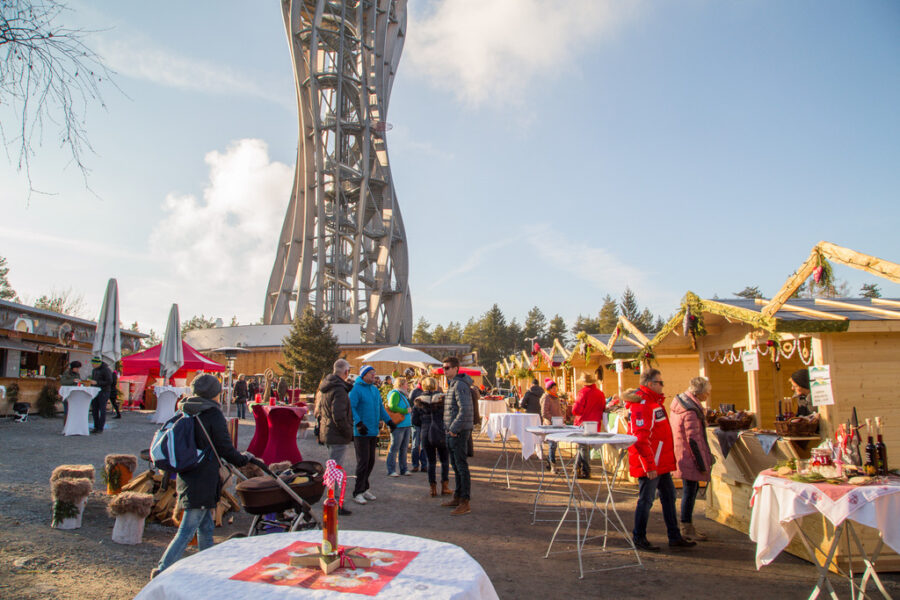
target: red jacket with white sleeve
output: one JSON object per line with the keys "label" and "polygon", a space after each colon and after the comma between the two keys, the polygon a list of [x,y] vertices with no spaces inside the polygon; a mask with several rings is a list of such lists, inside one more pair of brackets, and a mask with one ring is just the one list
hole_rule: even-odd
{"label": "red jacket with white sleeve", "polygon": [[638,478],[643,477],[650,471],[656,471],[659,476],[676,470],[673,436],[667,413],[663,403],[665,396],[651,390],[644,385],[632,393],[625,393],[623,397],[630,412],[628,433],[636,437],[637,441],[628,449],[630,473],[632,477]]}

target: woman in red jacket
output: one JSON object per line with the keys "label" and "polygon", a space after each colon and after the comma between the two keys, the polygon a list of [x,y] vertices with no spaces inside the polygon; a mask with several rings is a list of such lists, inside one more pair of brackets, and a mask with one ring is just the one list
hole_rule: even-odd
{"label": "woman in red jacket", "polygon": [[[587,420],[597,422],[602,428],[602,421],[606,403],[605,395],[597,388],[595,377],[590,373],[584,372],[577,383],[582,386],[578,392],[576,401],[573,407],[574,423],[577,427]],[[590,479],[590,447],[582,444],[576,462],[576,469],[579,478]]]}
{"label": "woman in red jacket", "polygon": [[677,466],[674,476],[682,478],[683,490],[680,516],[682,536],[689,539],[706,540],[706,535],[695,530],[692,521],[693,509],[700,481],[709,482],[713,458],[706,435],[705,409],[702,403],[710,400],[710,381],[703,377],[696,377],[691,380],[687,391],[676,396],[670,404],[670,420],[673,433],[674,449]]}

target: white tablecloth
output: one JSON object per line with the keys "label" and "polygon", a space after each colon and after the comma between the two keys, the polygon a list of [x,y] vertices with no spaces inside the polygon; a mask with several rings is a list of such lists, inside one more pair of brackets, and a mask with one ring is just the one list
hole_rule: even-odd
{"label": "white tablecloth", "polygon": [[546,436],[546,440],[561,443],[571,443],[592,446],[610,445],[618,449],[628,448],[638,440],[635,436],[623,434],[597,433],[589,435],[579,431],[573,432],[565,431],[554,433]]}
{"label": "white tablecloth", "polygon": [[189,393],[189,388],[172,386],[154,386],[154,392],[157,397],[157,407],[152,419],[152,422],[161,424],[164,423],[174,416],[177,399],[183,394]]}
{"label": "white tablecloth", "polygon": [[553,433],[568,432],[580,432],[583,430],[581,426],[567,425],[560,426],[544,425],[539,425],[532,427],[527,427],[526,431],[536,436],[537,440],[536,454],[539,458],[543,458],[543,452],[542,443],[545,437]]}
{"label": "white tablecloth", "polygon": [[485,433],[493,441],[499,436],[504,440],[508,439],[509,434],[515,435],[521,443],[523,459],[528,459],[534,454],[538,444],[538,439],[526,429],[530,427],[541,425],[540,415],[533,413],[493,413],[489,418]]}
{"label": "white tablecloth", "polygon": [[491,414],[508,412],[508,408],[507,403],[503,400],[487,400],[481,399],[478,401],[479,413],[482,419],[482,424],[481,431],[486,432],[488,420]]}
{"label": "white tablecloth", "polygon": [[100,391],[100,387],[86,386],[60,386],[59,393],[68,404],[67,417],[63,432],[65,436],[76,435],[89,435],[89,414],[91,401]]}
{"label": "white tablecloth", "polygon": [[[322,538],[322,531],[283,533],[231,540],[179,561],[147,584],[134,600],[194,600],[205,598],[220,600],[240,599],[265,600],[290,600],[302,598],[354,600],[370,597],[358,594],[231,580],[229,578],[272,553],[296,541],[319,542]],[[498,597],[487,575],[479,564],[460,547],[428,539],[389,533],[340,530],[340,545],[420,552],[403,570],[374,597],[380,599],[494,599]]]}
{"label": "white tablecloth", "polygon": [[893,479],[886,485],[870,485],[857,487],[835,501],[815,486],[761,473],[754,482],[750,531],[750,538],[757,543],[756,568],[771,563],[790,542],[796,532],[795,520],[820,511],[836,527],[849,518],[856,522],[880,530],[885,544],[900,553],[900,520],[896,519],[900,512],[900,481]]}

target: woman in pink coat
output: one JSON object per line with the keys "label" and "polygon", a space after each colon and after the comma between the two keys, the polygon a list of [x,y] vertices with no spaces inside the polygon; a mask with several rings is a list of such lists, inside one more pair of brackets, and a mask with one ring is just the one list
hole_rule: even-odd
{"label": "woman in pink coat", "polygon": [[673,476],[682,478],[683,492],[681,508],[681,522],[682,536],[688,539],[706,540],[706,536],[693,527],[692,515],[700,481],[709,482],[713,459],[706,435],[705,409],[702,403],[709,400],[711,388],[709,380],[703,377],[696,377],[691,380],[687,391],[675,397],[670,406],[670,415],[677,469]]}

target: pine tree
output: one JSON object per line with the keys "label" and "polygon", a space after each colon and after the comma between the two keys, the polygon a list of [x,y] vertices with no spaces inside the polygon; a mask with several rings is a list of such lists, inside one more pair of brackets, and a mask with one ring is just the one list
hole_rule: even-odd
{"label": "pine tree", "polygon": [[430,329],[430,324],[423,316],[418,321],[414,332],[412,338],[413,343],[422,344],[429,344],[433,343],[433,338]]}
{"label": "pine tree", "polygon": [[290,331],[283,341],[282,351],[285,358],[285,364],[278,363],[284,375],[291,375],[295,372],[302,372],[302,380],[307,390],[316,389],[321,379],[332,371],[333,364],[340,356],[337,339],[333,334],[331,326],[322,317],[315,315],[311,307],[307,306],[299,316],[295,318]]}
{"label": "pine tree", "polygon": [[563,346],[568,346],[570,338],[569,338],[566,324],[564,319],[559,314],[555,314],[553,318],[550,321],[548,327],[548,338],[550,341],[547,346],[551,345],[554,339],[558,339]]}
{"label": "pine tree", "polygon": [[576,318],[570,330],[573,335],[576,335],[581,332],[593,333],[597,333],[600,329],[599,319],[584,316],[579,314]]}
{"label": "pine tree", "polygon": [[618,305],[611,295],[607,294],[603,300],[603,304],[598,315],[597,331],[601,333],[611,333],[614,331],[618,321],[619,313]]}
{"label": "pine tree", "polygon": [[7,265],[7,258],[0,256],[0,300],[18,301],[18,296],[10,284],[8,278],[9,267]]}
{"label": "pine tree", "polygon": [[459,322],[450,321],[445,329],[446,343],[451,344],[461,344],[462,342],[463,332]]}
{"label": "pine tree", "polygon": [[525,336],[523,327],[519,325],[515,317],[509,324],[507,330],[507,341],[506,346],[511,352],[522,348],[525,346]]}
{"label": "pine tree", "polygon": [[[862,285],[861,290],[861,296],[868,298],[879,298],[883,296],[877,283],[868,283]],[[0,280],[2,280],[2,272],[0,272]]]}
{"label": "pine tree", "polygon": [[637,323],[633,323],[644,333],[648,333],[653,331],[654,323],[656,318],[648,308],[645,308],[641,313]]}
{"label": "pine tree", "polygon": [[536,338],[538,343],[542,346],[546,345],[547,341],[547,319],[543,312],[535,305],[528,313],[524,324],[523,335],[523,339],[527,339]]}
{"label": "pine tree", "polygon": [[764,298],[763,294],[760,290],[758,286],[746,286],[742,291],[734,293],[735,297],[750,299]]}
{"label": "pine tree", "polygon": [[620,302],[620,314],[630,321],[632,323],[636,325],[640,318],[640,312],[634,292],[628,287],[626,287]]}
{"label": "pine tree", "polygon": [[437,324],[431,334],[431,338],[434,344],[446,344],[451,342],[448,341],[449,337],[446,330],[441,324]]}
{"label": "pine tree", "polygon": [[193,330],[214,328],[216,324],[215,319],[211,318],[207,318],[202,313],[199,317],[195,315],[182,323],[181,328],[182,339],[186,333]]}

